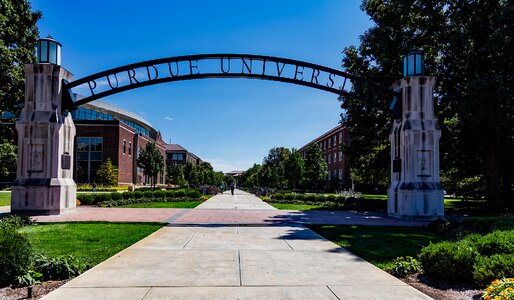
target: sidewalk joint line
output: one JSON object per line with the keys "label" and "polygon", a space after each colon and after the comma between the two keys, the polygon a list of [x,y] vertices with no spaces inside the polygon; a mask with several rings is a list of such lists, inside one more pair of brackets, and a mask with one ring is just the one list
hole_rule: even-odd
{"label": "sidewalk joint line", "polygon": [[339,300],[341,300],[335,293],[327,284],[326,286],[333,295]]}
{"label": "sidewalk joint line", "polygon": [[186,249],[185,248],[196,235],[197,233],[196,231],[188,240],[184,245],[182,248],[182,249]]}
{"label": "sidewalk joint line", "polygon": [[145,294],[141,299],[142,300],[144,300],[149,293],[153,287],[151,287],[153,286],[149,287],[147,292]]}
{"label": "sidewalk joint line", "polygon": [[240,250],[238,250],[238,254],[239,268],[239,276],[240,286],[242,286],[242,267],[241,254]]}
{"label": "sidewalk joint line", "polygon": [[291,250],[295,252],[295,250],[283,237],[283,235],[280,235],[280,238],[288,245]]}

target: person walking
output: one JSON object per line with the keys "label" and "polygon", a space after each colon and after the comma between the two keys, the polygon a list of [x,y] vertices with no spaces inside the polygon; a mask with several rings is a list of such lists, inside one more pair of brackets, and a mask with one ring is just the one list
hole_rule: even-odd
{"label": "person walking", "polygon": [[230,183],[230,186],[231,194],[234,195],[235,186],[236,186],[235,182],[234,181]]}

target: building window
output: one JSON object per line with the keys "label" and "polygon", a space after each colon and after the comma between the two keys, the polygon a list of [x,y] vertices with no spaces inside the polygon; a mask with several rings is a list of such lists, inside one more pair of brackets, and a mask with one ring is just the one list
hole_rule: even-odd
{"label": "building window", "polygon": [[328,164],[332,163],[331,162],[331,155],[328,155]]}
{"label": "building window", "polygon": [[342,174],[342,169],[339,169],[339,179],[343,179]]}
{"label": "building window", "polygon": [[122,145],[122,150],[123,154],[126,154],[126,144],[127,144],[126,140],[123,140]]}
{"label": "building window", "polygon": [[333,139],[329,138],[328,143],[328,147],[331,148],[332,146],[332,140]]}
{"label": "building window", "polygon": [[132,143],[130,142],[127,144],[129,145],[128,148],[128,155],[132,155]]}
{"label": "building window", "polygon": [[339,151],[339,161],[342,161],[342,151]]}
{"label": "building window", "polygon": [[96,172],[99,168],[103,158],[103,138],[99,137],[77,137],[76,162],[76,182],[86,183],[95,181]]}
{"label": "building window", "polygon": [[337,159],[336,153],[333,153],[333,161],[334,163],[338,160]]}
{"label": "building window", "polygon": [[343,143],[342,142],[342,132],[340,132],[339,135],[339,144]]}

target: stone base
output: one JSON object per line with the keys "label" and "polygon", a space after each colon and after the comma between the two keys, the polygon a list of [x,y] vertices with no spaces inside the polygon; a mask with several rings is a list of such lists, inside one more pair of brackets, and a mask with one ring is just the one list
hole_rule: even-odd
{"label": "stone base", "polygon": [[45,215],[60,214],[76,207],[76,183],[71,179],[58,178],[46,179],[27,178],[23,180],[17,180],[12,189],[11,204],[11,212],[16,214],[33,215]]}
{"label": "stone base", "polygon": [[441,185],[436,183],[416,182],[407,183],[404,182],[400,183],[391,184],[388,189],[388,215],[393,217],[405,219],[415,219],[432,220],[444,218],[444,193]]}

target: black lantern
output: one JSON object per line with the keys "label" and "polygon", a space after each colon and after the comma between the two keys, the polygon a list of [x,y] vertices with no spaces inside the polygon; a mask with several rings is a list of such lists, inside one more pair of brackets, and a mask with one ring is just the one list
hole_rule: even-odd
{"label": "black lantern", "polygon": [[60,65],[61,63],[61,47],[63,46],[49,35],[47,38],[43,38],[38,40],[37,45],[37,54],[36,52],[37,59],[37,63],[46,63]]}
{"label": "black lantern", "polygon": [[424,56],[422,51],[419,51],[415,50],[417,51],[412,51],[406,55],[403,56],[403,76],[411,76],[424,75]]}

